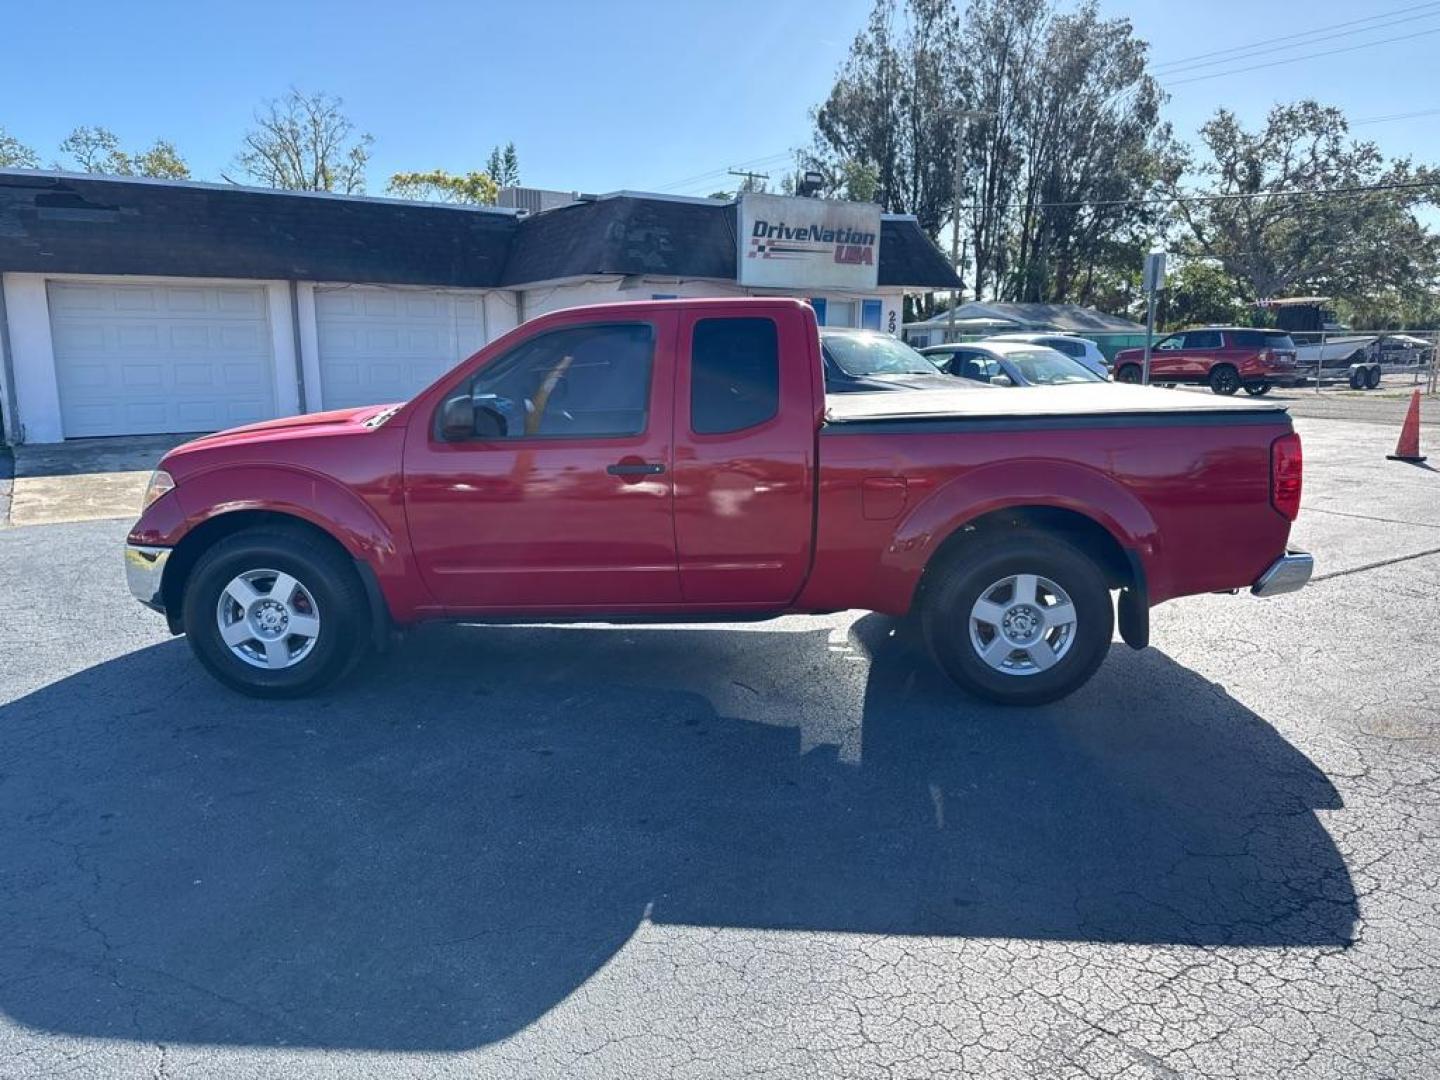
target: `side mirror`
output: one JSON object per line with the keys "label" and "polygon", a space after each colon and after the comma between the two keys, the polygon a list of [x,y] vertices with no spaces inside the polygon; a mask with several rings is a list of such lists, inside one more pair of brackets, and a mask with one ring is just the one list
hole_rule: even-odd
{"label": "side mirror", "polygon": [[1011,378],[1007,375],[1002,373],[997,373],[990,378],[990,384],[1005,387],[1013,387],[1015,384]]}
{"label": "side mirror", "polygon": [[443,405],[440,421],[440,435],[446,441],[463,441],[475,437],[476,415],[473,400],[469,392],[447,400]]}

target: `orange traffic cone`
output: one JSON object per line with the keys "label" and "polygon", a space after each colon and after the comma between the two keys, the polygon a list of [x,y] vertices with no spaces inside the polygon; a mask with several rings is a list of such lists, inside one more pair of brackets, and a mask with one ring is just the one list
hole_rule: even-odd
{"label": "orange traffic cone", "polygon": [[1411,401],[1394,454],[1387,455],[1387,459],[1414,463],[1422,463],[1427,459],[1420,454],[1419,442],[1420,426],[1420,391],[1414,390]]}

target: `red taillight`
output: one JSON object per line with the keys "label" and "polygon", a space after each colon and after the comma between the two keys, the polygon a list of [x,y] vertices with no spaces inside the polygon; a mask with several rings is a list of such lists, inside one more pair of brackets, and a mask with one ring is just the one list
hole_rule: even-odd
{"label": "red taillight", "polygon": [[1302,490],[1303,456],[1301,441],[1298,434],[1290,433],[1275,439],[1271,447],[1271,501],[1274,508],[1288,520],[1294,521],[1299,513]]}

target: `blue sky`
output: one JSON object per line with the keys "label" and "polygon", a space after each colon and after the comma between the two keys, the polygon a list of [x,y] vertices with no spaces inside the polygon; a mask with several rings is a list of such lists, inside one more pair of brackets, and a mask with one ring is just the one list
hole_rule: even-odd
{"label": "blue sky", "polygon": [[[823,98],[871,0],[610,3],[334,2],[160,3],[76,0],[60,5],[11,1],[5,15],[5,61],[0,66],[0,125],[50,159],[59,140],[77,123],[109,126],[135,148],[161,135],[175,142],[201,180],[228,170],[257,103],[292,85],[339,94],[357,125],[375,136],[370,192],[380,194],[386,175],[399,169],[479,168],[491,144],[514,139],[528,185],[594,191],[628,188],[702,194],[726,185],[726,165],[784,168],[786,150],[809,141],[808,109]],[[1311,96],[1343,107],[1354,121],[1440,108],[1440,9],[1440,3],[1388,16],[1389,27],[1334,32],[1339,36],[1214,67],[1191,67],[1161,78],[1174,95],[1165,115],[1185,134],[1222,104],[1254,122],[1275,101]],[[1104,13],[1131,17],[1158,65],[1410,7],[1419,0],[1279,2],[1275,0],[1107,0]],[[1385,151],[1440,162],[1439,114],[1357,126],[1355,135],[1377,140]],[[1343,53],[1184,83],[1179,79],[1335,49]]]}

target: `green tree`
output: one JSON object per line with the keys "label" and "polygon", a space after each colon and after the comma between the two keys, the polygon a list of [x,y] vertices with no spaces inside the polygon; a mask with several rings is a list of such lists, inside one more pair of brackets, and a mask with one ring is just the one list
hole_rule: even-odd
{"label": "green tree", "polygon": [[[1416,212],[1440,197],[1440,171],[1415,165],[1409,158],[1386,160],[1374,142],[1352,141],[1343,112],[1309,100],[1272,107],[1262,128],[1249,132],[1229,110],[1221,110],[1201,128],[1202,153],[1187,151],[1178,155],[1169,178],[1180,236],[1188,250],[1217,259],[1245,300],[1313,292],[1363,304],[1387,299],[1393,308],[1434,289],[1440,272],[1440,243]],[[1326,196],[1321,192],[1357,188],[1373,189]],[[1221,197],[1210,201],[1192,201],[1195,195]]]}
{"label": "green tree", "polygon": [[1203,259],[1183,259],[1177,269],[1169,275],[1161,301],[1161,308],[1164,325],[1171,329],[1200,324],[1230,324],[1247,321],[1247,310],[1238,297],[1234,280],[1216,261]]}
{"label": "green tree", "polygon": [[816,132],[812,149],[802,155],[802,167],[819,169],[832,179],[831,188],[844,191],[847,162],[863,168],[875,179],[872,193],[887,210],[915,214],[925,231],[935,233],[952,201],[955,132],[955,57],[960,56],[959,19],[952,0],[877,0],[867,23],[854,40],[826,101],[811,113]]}
{"label": "green tree", "polygon": [[494,179],[486,173],[473,171],[465,174],[451,174],[443,170],[434,170],[427,172],[396,173],[391,176],[387,186],[387,193],[395,197],[433,201],[486,205],[495,205],[499,189]]}
{"label": "green tree", "polygon": [[11,135],[0,127],[0,167],[9,168],[22,168],[37,169],[40,164],[39,158],[35,151]]}
{"label": "green tree", "polygon": [[498,145],[492,148],[487,160],[486,172],[499,187],[511,187],[520,185],[520,176],[517,151],[512,140],[503,149]]}
{"label": "green tree", "polygon": [[258,182],[271,187],[303,191],[325,191],[349,194],[364,193],[372,136],[357,133],[354,124],[343,111],[343,100],[327,93],[306,94],[293,87],[282,98],[265,102],[255,116],[255,125],[245,136],[237,161],[246,174]]}
{"label": "green tree", "polygon": [[[972,0],[962,18],[953,0],[878,0],[866,26],[856,38],[826,102],[814,112],[815,143],[802,162],[827,173],[833,193],[877,199],[888,210],[913,213],[932,236],[957,211],[966,226],[975,293],[1017,300],[1091,300],[1125,279],[1162,215],[1144,199],[1161,183],[1169,134],[1159,119],[1160,90],[1147,73],[1146,47],[1125,19],[1102,20],[1093,0],[1063,14],[1048,0]],[[965,124],[958,206],[954,170],[963,112],[982,113]]]}
{"label": "green tree", "polygon": [[967,132],[964,187],[973,208],[963,209],[969,228],[976,291],[1022,301],[1092,301],[1104,277],[1115,281],[1119,268],[1137,260],[1162,215],[1145,201],[1161,183],[1170,130],[1159,121],[1160,90],[1147,71],[1147,49],[1126,19],[1102,19],[1093,0],[1087,0],[1072,12],[1059,13],[1045,0],[975,0],[963,24],[962,54],[974,60],[958,72],[958,97],[986,115]]}
{"label": "green tree", "polygon": [[74,167],[85,173],[125,176],[139,176],[168,179],[189,179],[189,168],[172,143],[158,139],[148,148],[134,153],[124,150],[117,135],[105,127],[78,126],[58,145],[61,153],[68,156]]}

